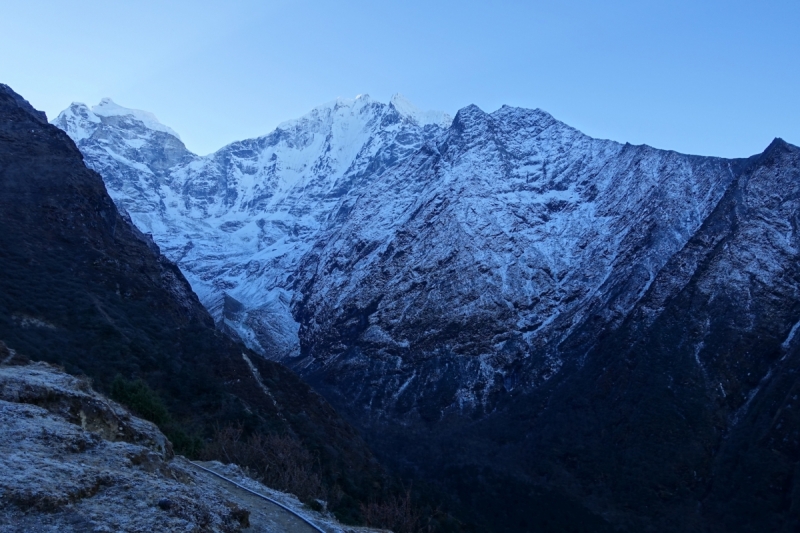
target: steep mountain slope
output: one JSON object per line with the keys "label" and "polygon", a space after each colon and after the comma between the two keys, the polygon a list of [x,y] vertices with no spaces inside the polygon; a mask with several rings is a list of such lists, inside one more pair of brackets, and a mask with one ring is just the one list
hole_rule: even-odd
{"label": "steep mountain slope", "polygon": [[[295,247],[279,261],[247,263],[257,256],[222,256],[223,245],[237,247],[239,225],[228,234],[211,233],[219,249],[191,247],[180,266],[209,277],[204,281],[255,295],[203,301],[231,320],[243,337],[294,348],[265,350],[289,363],[356,424],[385,459],[411,475],[438,480],[488,530],[759,531],[764,524],[779,532],[798,527],[796,476],[800,455],[793,414],[797,383],[798,276],[799,150],[777,139],[761,156],[735,160],[694,156],[589,138],[541,111],[504,107],[490,115],[473,106],[461,110],[447,129],[431,124],[418,131],[398,157],[388,156],[398,141],[393,137],[362,157],[341,189],[317,187],[310,203],[300,188],[270,193],[281,209],[316,221],[298,225]],[[216,206],[253,197],[273,179],[265,170],[226,195],[207,171],[204,162],[175,163],[186,183],[206,184],[208,210],[189,206],[216,221]],[[280,286],[279,316],[291,305],[292,321],[284,319],[283,337],[251,321]],[[98,169],[110,159],[99,138],[81,145],[86,157]],[[312,119],[319,110],[295,124],[297,138],[319,139]],[[295,183],[317,183],[316,165],[298,166]],[[188,209],[162,216],[178,220],[195,221]],[[255,202],[250,221],[274,204]],[[349,153],[362,153],[365,142],[350,139]],[[131,202],[145,193],[128,191],[116,201]],[[392,102],[386,116],[403,115],[401,104]],[[234,277],[215,277],[226,260]],[[420,115],[405,112],[405,125]],[[126,167],[150,160],[147,153]],[[245,282],[247,268],[259,274]],[[282,128],[264,139],[284,136]]]}
{"label": "steep mountain slope", "polygon": [[794,337],[800,315],[797,220],[800,213],[800,150],[777,139],[763,155],[746,160],[702,158],[590,139],[541,112],[504,108],[488,115],[473,106],[460,111],[448,133],[390,172],[361,196],[345,222],[321,237],[301,266],[294,309],[299,322],[302,360],[294,366],[333,402],[361,424],[379,449],[450,483],[470,506],[488,515],[504,505],[508,530],[521,523],[543,528],[503,502],[529,500],[532,491],[569,513],[575,501],[615,525],[631,531],[757,531],[768,522],[770,530],[789,531],[798,526],[794,476],[800,450],[791,416],[797,382]]}
{"label": "steep mountain slope", "polygon": [[319,107],[298,120],[283,123],[270,135],[231,144],[204,158],[188,152],[176,134],[145,112],[122,108],[107,99],[91,109],[82,104],[74,104],[53,121],[76,141],[90,167],[107,177],[106,184],[112,197],[142,231],[152,233],[166,255],[180,265],[200,298],[218,322],[224,321],[251,347],[275,359],[298,354],[297,326],[289,310],[291,274],[300,258],[313,243],[315,234],[330,223],[333,210],[352,189],[379,176],[385,169],[414,152],[425,141],[451,123],[449,117],[437,112],[422,113],[399,95],[387,106],[362,95],[353,100],[340,99]]}
{"label": "steep mountain slope", "polygon": [[384,482],[384,474],[354,429],[341,419],[326,402],[285,367],[269,362],[217,331],[212,320],[177,267],[158,253],[158,247],[119,215],[98,174],[85,167],[77,147],[64,132],[47,123],[46,118],[5,85],[0,85],[0,236],[0,337],[9,347],[32,358],[62,364],[69,372],[89,375],[101,390],[111,390],[112,381],[135,384],[142,378],[166,405],[167,413],[153,412],[182,453],[197,453],[217,427],[240,423],[246,432],[279,433],[293,437],[318,460],[318,470],[330,488],[337,487],[346,511],[358,513],[356,497],[366,501],[370,491]]}
{"label": "steep mountain slope", "polygon": [[[541,430],[523,446],[525,456],[538,453],[575,480],[604,480],[594,483],[614,504],[616,519],[635,530],[654,523],[658,530],[794,531],[800,523],[796,510],[800,504],[795,477],[800,449],[793,409],[800,353],[795,335],[800,314],[800,278],[797,222],[800,211],[800,149],[777,139],[762,155],[750,159],[700,229],[658,275],[641,302],[620,328],[609,331],[586,356],[584,367],[569,373],[548,392],[548,407],[533,425]],[[625,506],[634,512],[622,517]]]}
{"label": "steep mountain slope", "polygon": [[[559,345],[574,328],[590,317],[597,330],[613,325],[626,316],[670,257],[688,241],[722,196],[737,162],[697,157],[591,139],[542,112],[505,108],[489,115],[473,106],[460,111],[446,136],[422,149],[411,161],[392,170],[360,196],[356,207],[343,222],[321,238],[300,269],[295,311],[300,321],[304,373],[321,372],[330,380],[342,370],[343,381],[332,387],[379,417],[388,410],[391,418],[438,420],[447,412],[491,412],[497,396],[514,389],[531,390],[557,373],[564,363]],[[346,369],[360,367],[356,380]]]}
{"label": "steep mountain slope", "polygon": [[[799,452],[796,429],[789,419],[797,381],[794,338],[800,316],[797,219],[800,212],[800,150],[778,140],[761,156],[744,162],[701,158],[590,140],[538,113],[504,109],[489,116],[470,108],[457,115],[450,136],[413,162],[383,178],[383,188],[359,199],[361,209],[305,258],[297,310],[302,326],[303,374],[354,419],[362,421],[376,445],[459,486],[462,498],[489,516],[500,505],[511,515],[506,525],[526,519],[505,501],[542,489],[538,498],[569,511],[575,501],[620,527],[635,531],[725,531],[792,530],[798,523],[794,476]],[[552,179],[542,170],[522,182],[508,170],[524,168],[524,158],[541,153]],[[406,203],[391,196],[398,184],[417,189]],[[562,167],[558,153],[545,152],[554,144],[570,156]],[[561,200],[553,210],[545,207],[554,194]],[[400,223],[381,233],[388,218]],[[482,478],[483,490],[467,485]],[[529,182],[536,194],[524,198]]]}

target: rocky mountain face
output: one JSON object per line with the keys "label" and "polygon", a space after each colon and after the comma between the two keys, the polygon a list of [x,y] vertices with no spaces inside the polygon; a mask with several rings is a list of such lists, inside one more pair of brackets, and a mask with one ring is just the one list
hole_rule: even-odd
{"label": "rocky mountain face", "polygon": [[682,248],[706,218],[731,182],[737,162],[688,156],[588,138],[541,111],[504,108],[490,115],[473,106],[459,112],[450,131],[417,153],[411,161],[390,171],[358,198],[358,209],[318,240],[299,270],[295,311],[300,320],[304,374],[318,374],[325,383],[350,366],[360,367],[359,377],[333,386],[346,396],[359,398],[355,405],[370,405],[369,416],[413,421],[438,421],[452,412],[458,415],[491,412],[503,393],[534,390],[560,371],[565,362],[563,343],[580,324],[592,323],[584,353],[603,329],[616,327],[637,303],[672,255]]}
{"label": "rocky mountain face", "polygon": [[358,505],[385,482],[385,474],[356,431],[289,369],[261,357],[216,329],[213,321],[178,268],[159,253],[157,245],[127,221],[109,197],[100,175],[84,166],[83,157],[71,139],[9,88],[0,84],[0,270],[0,339],[19,355],[62,365],[69,373],[89,375],[102,392],[122,391],[162,428],[180,453],[197,455],[220,428],[237,427],[247,434],[278,434],[294,440],[315,459],[314,470],[338,496],[343,516],[358,517]]}
{"label": "rocky mountain face", "polygon": [[[394,102],[388,106],[358,100],[323,107],[259,140],[235,143],[206,158],[176,157],[164,185],[148,186],[151,154],[166,150],[158,147],[121,156],[124,144],[104,140],[132,131],[90,116],[85,107],[73,106],[55,121],[77,139],[88,163],[102,173],[122,205],[147,205],[146,198],[172,198],[183,211],[141,208],[133,220],[167,246],[192,283],[218,288],[204,302],[261,352],[286,361],[361,429],[382,456],[410,475],[439,480],[484,527],[498,530],[753,531],[792,531],[799,523],[797,393],[799,294],[800,149],[776,139],[762,155],[736,160],[695,156],[590,138],[541,111],[504,107],[490,114],[472,106],[460,110],[453,121],[423,119]],[[227,164],[227,173],[209,171],[210,161],[233,161],[241,149],[252,166]],[[220,205],[239,206],[224,212],[243,224],[221,227]],[[290,167],[297,145],[314,163]],[[297,229],[271,233],[279,213]],[[361,120],[361,109],[384,110],[381,121]],[[196,227],[182,245],[171,227]],[[239,250],[246,234],[255,248],[240,256],[224,249]],[[98,125],[90,137],[79,134],[87,121]],[[218,248],[198,246],[203,226],[207,240]],[[363,137],[345,137],[340,131],[362,131]],[[130,114],[125,119],[142,128],[147,125]],[[166,133],[148,129],[153,140]]]}

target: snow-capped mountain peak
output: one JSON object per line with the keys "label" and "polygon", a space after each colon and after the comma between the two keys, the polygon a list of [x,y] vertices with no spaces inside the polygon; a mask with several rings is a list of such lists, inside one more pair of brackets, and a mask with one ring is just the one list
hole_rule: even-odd
{"label": "snow-capped mountain peak", "polygon": [[[399,96],[389,105],[362,94],[350,99],[340,98],[318,106],[300,118],[281,123],[271,134],[232,143],[203,158],[188,152],[180,141],[150,113],[124,108],[107,99],[91,109],[82,104],[73,104],[53,122],[72,137],[86,157],[87,164],[104,176],[110,194],[142,231],[152,233],[166,255],[180,264],[201,299],[218,321],[224,321],[255,349],[281,357],[298,352],[297,325],[287,307],[291,298],[292,272],[313,243],[318,232],[326,229],[345,206],[354,202],[362,188],[440,134],[451,121],[444,113],[422,112]],[[235,311],[243,304],[246,312]],[[205,260],[214,257],[213,266]]]}
{"label": "snow-capped mountain peak", "polygon": [[77,143],[89,138],[93,134],[97,127],[101,122],[100,118],[88,108],[85,104],[78,102],[73,102],[69,107],[60,113],[53,123],[68,133],[71,138]]}
{"label": "snow-capped mountain peak", "polygon": [[394,107],[401,115],[410,119],[423,127],[427,125],[436,125],[443,128],[449,127],[452,122],[452,117],[447,113],[440,111],[422,111],[401,94],[397,93],[390,99],[390,105]]}
{"label": "snow-capped mountain peak", "polygon": [[99,104],[90,108],[84,103],[74,102],[54,119],[52,123],[67,132],[76,143],[88,139],[93,135],[104,119],[115,123],[116,127],[123,126],[128,131],[128,135],[133,134],[142,138],[149,138],[153,132],[165,133],[180,140],[178,133],[161,123],[154,114],[146,111],[126,108],[118,105],[109,98],[103,98]]}
{"label": "snow-capped mountain peak", "polygon": [[306,127],[310,124],[319,123],[328,123],[332,121],[339,121],[358,116],[365,113],[365,108],[374,107],[380,107],[385,105],[375,101],[367,94],[361,94],[353,98],[344,98],[340,97],[315,107],[311,111],[300,117],[282,122],[277,126],[277,130],[288,130],[299,126]]}
{"label": "snow-capped mountain peak", "polygon": [[93,106],[91,110],[95,115],[106,117],[118,116],[131,117],[140,122],[147,128],[156,131],[167,133],[179,139],[180,135],[167,126],[162,124],[153,113],[141,110],[128,108],[118,105],[109,98],[103,98],[98,105]]}

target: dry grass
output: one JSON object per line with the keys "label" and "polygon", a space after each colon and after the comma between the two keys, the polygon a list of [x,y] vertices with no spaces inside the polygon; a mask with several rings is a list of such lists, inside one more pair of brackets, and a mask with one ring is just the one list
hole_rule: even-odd
{"label": "dry grass", "polygon": [[423,526],[422,514],[412,501],[411,491],[407,490],[399,495],[392,495],[379,502],[373,501],[367,504],[361,504],[361,509],[365,522],[369,526],[389,529],[396,533],[426,533],[432,529]]}
{"label": "dry grass", "polygon": [[216,430],[213,440],[205,446],[201,453],[201,458],[209,460],[219,460],[230,463],[234,463],[246,469],[260,481],[270,487],[296,495],[301,501],[308,502],[325,498],[325,492],[320,476],[317,471],[317,460],[302,444],[298,439],[289,435],[266,434],[254,433],[244,438],[242,426],[230,425]]}

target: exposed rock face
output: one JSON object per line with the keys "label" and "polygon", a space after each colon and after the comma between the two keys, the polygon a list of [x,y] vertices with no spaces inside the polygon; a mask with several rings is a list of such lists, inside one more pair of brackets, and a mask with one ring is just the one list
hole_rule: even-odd
{"label": "exposed rock face", "polygon": [[131,416],[126,410],[93,391],[87,378],[78,378],[58,371],[53,367],[44,363],[36,363],[31,365],[4,367],[0,368],[0,401],[34,405],[107,441],[123,441],[145,447],[158,454],[161,459],[168,460],[173,456],[172,445],[152,423]]}
{"label": "exposed rock face", "polygon": [[[777,139],[762,155],[736,160],[694,156],[589,138],[543,112],[505,107],[489,115],[472,105],[460,111],[448,129],[428,126],[399,158],[383,157],[386,151],[365,152],[358,175],[340,198],[330,192],[320,204],[304,203],[302,195],[270,193],[288,213],[296,206],[310,218],[322,214],[312,231],[300,231],[291,261],[248,264],[240,256],[238,269],[281,280],[282,310],[290,300],[300,349],[271,352],[283,357],[364,431],[383,454],[411,472],[440,480],[470,509],[500,531],[622,528],[631,531],[744,531],[796,529],[800,504],[796,480],[800,450],[794,417],[797,389],[799,298],[800,149]],[[231,324],[243,324],[260,303],[235,295],[220,306]],[[219,255],[198,249],[190,264],[179,258],[183,269],[218,275]],[[235,203],[271,181],[255,173],[247,191],[225,196]],[[237,290],[248,286],[265,301],[268,289],[242,277]],[[109,158],[93,155],[99,143],[82,148],[98,167]],[[297,184],[316,175],[309,166],[297,168]],[[293,143],[315,129],[300,120]],[[253,213],[272,209],[256,202]],[[186,212],[167,216],[193,220]],[[176,244],[154,232],[156,240]]]}
{"label": "exposed rock face", "polygon": [[94,392],[86,379],[70,376],[43,362],[20,366],[0,366],[0,466],[4,474],[0,479],[0,531],[73,532],[99,531],[160,532],[196,531],[231,532],[242,531],[248,524],[248,511],[226,498],[224,492],[212,485],[195,483],[191,472],[179,463],[171,461],[172,451],[168,440],[153,424],[132,416],[122,407]]}
{"label": "exposed rock face", "polygon": [[[718,202],[732,178],[736,162],[690,156],[592,139],[540,112],[505,107],[490,115],[473,106],[460,111],[447,135],[418,152],[412,161],[388,172],[361,195],[358,208],[320,240],[300,268],[295,312],[300,320],[304,374],[323,373],[326,379],[344,378],[332,387],[359,406],[369,405],[369,417],[437,421],[447,413],[492,412],[500,395],[512,390],[533,390],[558,372],[565,362],[561,344],[577,326],[592,320],[592,341],[600,330],[620,324],[672,255],[682,248]],[[349,368],[359,367],[355,380]]]}
{"label": "exposed rock face", "polygon": [[[297,438],[318,460],[319,474],[329,486],[348,484],[346,489],[365,499],[371,487],[384,483],[384,473],[358,434],[326,402],[283,365],[265,360],[219,331],[177,266],[158,253],[158,246],[119,213],[98,174],[84,166],[80,151],[64,132],[51,125],[8,87],[0,84],[0,227],[0,336],[11,348],[34,359],[58,363],[71,373],[89,375],[100,390],[108,391],[116,375],[126,380],[142,379],[159,395],[169,412],[172,443],[186,451],[195,450],[222,424],[242,424],[248,431],[285,433]],[[128,120],[115,109],[103,111],[114,120]],[[139,124],[154,121],[150,115],[140,115]],[[171,135],[156,128],[157,135]],[[350,508],[359,504],[351,498]]]}
{"label": "exposed rock face", "polygon": [[[798,359],[795,335],[800,314],[799,234],[800,149],[777,139],[760,157],[733,161],[696,157],[588,139],[542,113],[504,108],[490,115],[469,107],[458,114],[448,135],[407,163],[390,171],[358,200],[360,209],[318,243],[301,266],[295,310],[300,324],[302,362],[296,366],[324,394],[366,427],[382,449],[403,451],[403,457],[421,456],[436,477],[450,477],[464,499],[489,510],[503,501],[488,502],[466,487],[471,471],[490,472],[487,493],[546,487],[581,503],[616,526],[630,529],[756,531],[768,522],[770,530],[789,531],[798,526],[794,473],[800,454],[792,408]],[[391,425],[400,422],[407,429],[392,433]],[[414,444],[424,434],[427,446]]]}

